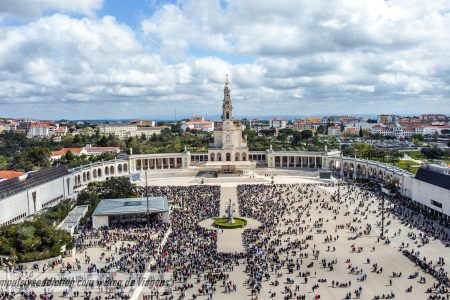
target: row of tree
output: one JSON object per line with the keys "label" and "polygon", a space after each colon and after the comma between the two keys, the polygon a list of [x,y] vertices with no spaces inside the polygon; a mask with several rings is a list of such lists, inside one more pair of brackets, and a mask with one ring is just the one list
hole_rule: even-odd
{"label": "row of tree", "polygon": [[341,150],[343,155],[346,156],[355,157],[372,160],[379,160],[384,162],[387,161],[393,163],[397,162],[405,155],[397,149],[376,148],[369,144],[364,142],[357,142],[350,145],[343,145]]}

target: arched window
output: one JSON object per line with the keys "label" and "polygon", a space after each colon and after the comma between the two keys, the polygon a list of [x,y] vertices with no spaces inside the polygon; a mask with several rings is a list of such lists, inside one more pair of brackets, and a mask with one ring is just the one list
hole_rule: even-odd
{"label": "arched window", "polygon": [[231,161],[231,154],[230,153],[226,153],[226,161]]}

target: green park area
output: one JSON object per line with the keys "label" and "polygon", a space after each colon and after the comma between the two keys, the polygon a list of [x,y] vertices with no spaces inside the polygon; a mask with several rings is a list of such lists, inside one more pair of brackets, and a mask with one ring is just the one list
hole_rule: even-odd
{"label": "green park area", "polygon": [[8,256],[15,262],[27,262],[45,259],[57,256],[61,254],[61,248],[65,246],[67,250],[72,249],[74,245],[71,236],[63,230],[55,228],[65,218],[72,208],[73,203],[69,200],[62,200],[59,204],[44,211],[29,221],[25,221],[21,223],[8,225],[0,228],[0,254]]}
{"label": "green park area", "polygon": [[241,228],[246,226],[247,225],[247,221],[245,219],[241,218],[236,218],[232,219],[235,221],[232,223],[227,223],[227,218],[216,218],[213,224],[216,227],[222,229],[228,229]]}

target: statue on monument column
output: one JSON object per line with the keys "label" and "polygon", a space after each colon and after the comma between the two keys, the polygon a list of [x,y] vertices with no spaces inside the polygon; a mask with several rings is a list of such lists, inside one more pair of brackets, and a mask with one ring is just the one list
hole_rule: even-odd
{"label": "statue on monument column", "polygon": [[229,199],[229,203],[226,205],[227,221],[228,224],[232,224],[234,223],[233,214],[235,205],[231,203],[231,199]]}

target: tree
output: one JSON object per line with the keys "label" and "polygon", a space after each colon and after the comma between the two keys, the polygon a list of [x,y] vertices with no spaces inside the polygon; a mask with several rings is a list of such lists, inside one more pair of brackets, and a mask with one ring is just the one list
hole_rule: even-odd
{"label": "tree", "polygon": [[432,146],[428,146],[421,149],[421,152],[426,158],[431,159],[439,159],[443,154],[443,153],[442,149],[441,149],[436,146],[430,147]]}
{"label": "tree", "polygon": [[135,184],[134,186],[127,177],[113,177],[101,183],[90,183],[90,190],[96,193],[100,199],[111,199],[122,198],[137,197],[138,195]]}
{"label": "tree", "polygon": [[411,140],[418,141],[424,141],[424,139],[423,135],[419,134],[413,134],[411,138],[413,139]]}
{"label": "tree", "polygon": [[293,135],[292,142],[293,145],[297,146],[301,145],[302,139],[303,141],[303,137],[301,133],[302,132],[296,131],[295,131]]}
{"label": "tree", "polygon": [[447,143],[447,146],[450,147],[450,137]]}
{"label": "tree", "polygon": [[108,140],[107,139],[105,136],[102,136],[97,142],[97,146],[102,147],[106,147],[107,145]]}
{"label": "tree", "polygon": [[320,125],[317,130],[317,133],[320,134],[324,134],[326,132],[326,128],[322,125]]}
{"label": "tree", "polygon": [[389,154],[388,155],[389,161],[393,164],[397,163],[397,162],[405,155],[397,150],[391,150]]}
{"label": "tree", "polygon": [[302,132],[301,130],[301,135],[303,140],[306,140],[312,138],[313,134],[311,130],[303,130]]}
{"label": "tree", "polygon": [[7,158],[5,156],[1,155],[0,156],[0,169],[2,170],[6,168],[7,164]]}
{"label": "tree", "polygon": [[364,135],[362,128],[363,127],[360,127],[359,132],[359,137],[363,137]]}
{"label": "tree", "polygon": [[64,156],[66,160],[70,162],[70,161],[74,160],[75,156],[74,155],[71,151],[68,151]]}
{"label": "tree", "polygon": [[354,148],[350,145],[342,145],[341,149],[343,157],[344,156],[348,156],[350,157],[355,156],[356,152]]}
{"label": "tree", "polygon": [[260,129],[260,134],[262,134],[264,136],[273,136],[275,132],[275,129],[262,129],[261,131]]}
{"label": "tree", "polygon": [[369,156],[369,152],[372,148],[372,146],[365,142],[356,142],[358,143],[354,143],[353,146],[355,148],[357,156],[365,158]]}
{"label": "tree", "polygon": [[288,135],[283,133],[281,133],[277,136],[277,140],[278,140],[282,142],[286,142],[288,138]]}
{"label": "tree", "polygon": [[39,147],[30,147],[25,150],[25,155],[26,159],[30,161],[35,165],[39,166],[40,167],[45,167],[49,165],[49,161],[48,160],[50,156],[50,150],[47,148],[42,147],[38,146]]}

